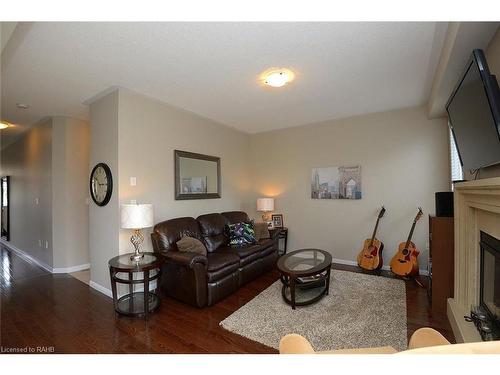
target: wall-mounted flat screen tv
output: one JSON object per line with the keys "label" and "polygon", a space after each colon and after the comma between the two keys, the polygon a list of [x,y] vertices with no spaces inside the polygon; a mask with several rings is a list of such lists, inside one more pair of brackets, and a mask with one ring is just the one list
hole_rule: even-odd
{"label": "wall-mounted flat screen tv", "polygon": [[448,101],[446,107],[451,128],[463,168],[472,172],[484,167],[500,163],[500,96],[498,84],[495,76],[490,73],[483,50],[475,49],[472,54],[465,71]]}

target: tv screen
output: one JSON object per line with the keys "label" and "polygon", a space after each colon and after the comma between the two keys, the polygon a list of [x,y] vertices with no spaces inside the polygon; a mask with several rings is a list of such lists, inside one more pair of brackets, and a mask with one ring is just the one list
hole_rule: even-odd
{"label": "tv screen", "polygon": [[479,50],[474,50],[465,72],[447,103],[446,107],[452,131],[464,170],[474,171],[480,168],[500,163],[500,109],[498,84],[495,77],[490,74],[483,51]]}

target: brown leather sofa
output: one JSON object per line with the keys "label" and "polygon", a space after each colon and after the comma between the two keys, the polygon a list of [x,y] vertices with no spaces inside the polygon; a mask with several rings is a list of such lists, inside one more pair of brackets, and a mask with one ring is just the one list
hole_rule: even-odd
{"label": "brown leather sofa", "polygon": [[[213,305],[235,291],[241,286],[275,267],[278,256],[276,239],[263,239],[257,244],[236,248],[230,248],[226,225],[250,220],[246,212],[236,211],[231,212],[215,213],[202,215],[195,219],[191,217],[176,218],[156,224],[151,235],[154,251],[164,255],[165,261],[162,268],[161,289],[167,295],[194,306],[201,307]],[[194,253],[179,252],[176,245],[183,235],[188,235],[202,241],[207,249],[207,256]]]}

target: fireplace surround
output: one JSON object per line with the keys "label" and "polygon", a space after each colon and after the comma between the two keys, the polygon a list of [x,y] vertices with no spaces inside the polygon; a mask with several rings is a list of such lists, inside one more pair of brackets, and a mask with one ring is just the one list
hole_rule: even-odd
{"label": "fireplace surround", "polygon": [[464,316],[469,315],[472,307],[480,305],[481,297],[481,231],[497,239],[500,239],[500,177],[460,183],[455,186],[454,197],[455,226],[454,277],[454,294],[453,298],[448,299],[447,314],[457,342],[468,342],[481,341],[481,338],[473,323],[465,321]]}
{"label": "fireplace surround", "polygon": [[500,245],[500,240],[491,236],[481,230],[480,237],[481,258],[480,275],[480,305],[488,314],[496,331],[500,330]]}

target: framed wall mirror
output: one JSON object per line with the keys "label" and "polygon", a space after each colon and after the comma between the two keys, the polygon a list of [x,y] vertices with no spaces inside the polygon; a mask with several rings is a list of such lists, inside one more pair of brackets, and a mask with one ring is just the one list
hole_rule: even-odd
{"label": "framed wall mirror", "polygon": [[221,179],[220,158],[212,156],[194,153],[185,151],[174,150],[175,168],[175,200],[208,199],[221,198]]}

